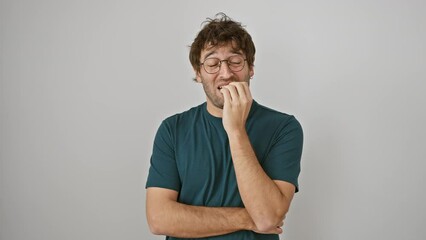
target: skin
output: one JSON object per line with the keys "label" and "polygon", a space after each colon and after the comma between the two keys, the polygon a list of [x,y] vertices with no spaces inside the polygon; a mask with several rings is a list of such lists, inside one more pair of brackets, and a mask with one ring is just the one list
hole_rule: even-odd
{"label": "skin", "polygon": [[[250,78],[254,75],[254,68],[246,63],[243,69],[238,72],[232,72],[224,61],[219,72],[214,74],[209,74],[202,68],[196,74],[197,82],[201,83],[206,94],[207,102],[207,111],[214,116],[222,118],[222,122],[229,139],[231,153],[237,180],[238,188],[245,208],[209,207],[192,206],[183,204],[177,202],[178,192],[172,190],[160,188],[147,188],[147,218],[151,231],[156,234],[178,237],[194,238],[221,235],[241,230],[249,230],[264,234],[282,234],[283,221],[288,210],[295,191],[295,186],[285,181],[271,180],[263,170],[256,157],[245,129],[245,125],[253,100],[249,87]],[[207,47],[201,53],[201,62],[208,57],[216,57],[223,60],[237,54],[245,55],[241,52],[234,51],[231,44],[226,44],[215,47]]]}

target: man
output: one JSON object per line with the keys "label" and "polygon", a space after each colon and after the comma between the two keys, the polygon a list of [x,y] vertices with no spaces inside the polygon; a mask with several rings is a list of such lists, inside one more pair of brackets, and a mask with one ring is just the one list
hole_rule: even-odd
{"label": "man", "polygon": [[282,230],[284,218],[289,209],[294,193],[298,191],[298,179],[303,140],[303,133],[300,125],[294,117],[262,106],[252,99],[249,84],[254,74],[255,47],[251,37],[241,25],[223,14],[218,14],[215,19],[208,20],[191,45],[190,60],[196,75],[196,81],[202,85],[206,94],[207,101],[182,113],[170,117],[163,121],[159,128],[155,138],[148,179],[146,184],[147,192],[146,207],[148,223],[153,234],[166,235],[168,239],[277,239]]}

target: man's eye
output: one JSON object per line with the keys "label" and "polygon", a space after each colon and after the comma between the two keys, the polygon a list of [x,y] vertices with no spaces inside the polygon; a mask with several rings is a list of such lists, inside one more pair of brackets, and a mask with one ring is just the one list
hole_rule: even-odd
{"label": "man's eye", "polygon": [[216,63],[211,63],[206,65],[209,67],[216,67],[220,64]]}

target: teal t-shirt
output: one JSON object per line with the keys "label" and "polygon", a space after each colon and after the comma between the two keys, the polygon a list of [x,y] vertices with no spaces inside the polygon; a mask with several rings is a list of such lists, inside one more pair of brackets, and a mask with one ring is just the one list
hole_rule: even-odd
{"label": "teal t-shirt", "polygon": [[[230,151],[229,143],[227,135],[222,124],[222,119],[213,116],[207,112],[207,105],[204,103],[185,112],[170,117],[164,120],[160,126],[155,137],[149,172],[146,187],[159,187],[179,191],[178,202],[190,205],[214,207],[244,207],[238,189]],[[266,173],[272,180],[282,180],[294,184],[298,192],[298,178],[300,171],[300,163],[303,141],[303,134],[301,126],[294,116],[288,115],[265,107],[253,101],[246,124],[246,130],[258,160]],[[240,231],[229,234],[202,239],[246,239],[279,240],[278,235],[272,234],[260,234],[250,231]],[[179,238],[167,237],[166,239],[181,239]]]}

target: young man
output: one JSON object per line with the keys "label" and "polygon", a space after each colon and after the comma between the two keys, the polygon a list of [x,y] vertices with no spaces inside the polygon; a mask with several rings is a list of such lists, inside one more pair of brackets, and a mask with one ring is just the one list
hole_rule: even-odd
{"label": "young man", "polygon": [[241,25],[223,14],[218,14],[215,19],[208,20],[191,45],[190,60],[195,72],[197,82],[202,84],[207,98],[206,102],[187,111],[165,119],[160,126],[155,138],[148,179],[146,184],[147,192],[146,207],[148,223],[153,234],[166,235],[168,239],[277,239],[282,230],[284,218],[289,209],[294,193],[298,191],[298,179],[303,140],[302,128],[297,120],[292,116],[264,107],[252,99],[249,84],[254,74],[255,47],[251,37]]}

